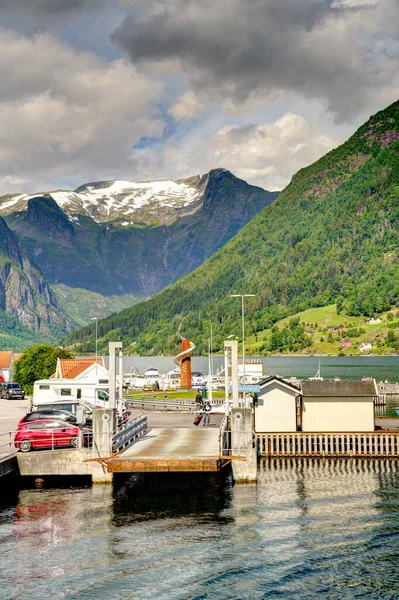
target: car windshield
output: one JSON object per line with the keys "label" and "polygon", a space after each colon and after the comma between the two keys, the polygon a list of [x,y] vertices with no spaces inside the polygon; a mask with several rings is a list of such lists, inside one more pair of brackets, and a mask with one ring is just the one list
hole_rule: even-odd
{"label": "car windshield", "polygon": [[10,383],[12,384],[8,384],[8,388],[15,389],[20,389],[20,385],[15,383]]}

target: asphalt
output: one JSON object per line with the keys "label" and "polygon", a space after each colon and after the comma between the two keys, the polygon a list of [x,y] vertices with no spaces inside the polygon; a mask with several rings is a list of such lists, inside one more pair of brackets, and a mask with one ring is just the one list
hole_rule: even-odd
{"label": "asphalt", "polygon": [[14,452],[14,446],[9,446],[9,440],[13,441],[14,433],[21,418],[26,414],[30,401],[29,399],[19,400],[9,400],[1,398],[0,401],[0,456],[2,456],[10,454],[10,450]]}

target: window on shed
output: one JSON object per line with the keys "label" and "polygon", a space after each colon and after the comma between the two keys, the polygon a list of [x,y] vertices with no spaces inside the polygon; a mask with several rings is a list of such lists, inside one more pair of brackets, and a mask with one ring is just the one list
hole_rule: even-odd
{"label": "window on shed", "polygon": [[81,389],[77,389],[77,399],[81,399]]}
{"label": "window on shed", "polygon": [[109,380],[107,379],[99,379],[99,384],[108,384],[109,382]]}
{"label": "window on shed", "polygon": [[71,396],[71,389],[69,388],[61,388],[61,396]]}
{"label": "window on shed", "polygon": [[42,390],[49,390],[50,388],[50,386],[48,385],[39,385],[39,389]]}

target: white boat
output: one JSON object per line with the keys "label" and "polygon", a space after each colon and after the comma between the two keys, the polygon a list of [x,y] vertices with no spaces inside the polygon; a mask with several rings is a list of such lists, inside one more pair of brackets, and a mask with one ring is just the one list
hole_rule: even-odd
{"label": "white boat", "polygon": [[145,371],[145,377],[148,378],[153,378],[160,377],[160,374],[158,369],[150,366]]}
{"label": "white boat", "polygon": [[325,378],[321,377],[320,370],[320,359],[319,361],[318,368],[316,373],[315,376],[309,378],[310,381],[324,381],[324,379]]}

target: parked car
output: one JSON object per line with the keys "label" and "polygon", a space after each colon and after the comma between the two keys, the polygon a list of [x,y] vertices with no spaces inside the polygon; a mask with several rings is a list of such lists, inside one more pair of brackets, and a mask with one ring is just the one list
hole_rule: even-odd
{"label": "parked car", "polygon": [[[56,419],[60,420],[65,421],[73,425],[77,425],[77,418],[74,414],[69,411],[60,409],[53,409],[55,408],[45,409],[44,408],[39,410],[28,413],[21,419],[19,423],[19,427],[25,423],[33,421],[41,421],[51,419]],[[85,426],[92,427],[92,418],[86,417]]]}
{"label": "parked car", "polygon": [[[21,425],[18,429],[14,438],[14,445],[22,452],[28,452],[35,449],[41,448],[72,447],[76,448],[78,443],[79,428],[65,421],[57,419],[49,419],[47,420],[29,421]],[[92,431],[84,428],[83,432],[84,444],[89,446],[92,436]]]}
{"label": "parked car", "polygon": [[13,399],[24,399],[25,395],[24,391],[18,383],[2,383],[0,389],[0,398]]}
{"label": "parked car", "polygon": [[76,426],[77,422],[76,416],[68,411],[51,409],[42,409],[44,410],[33,411],[26,414],[19,422],[19,427],[25,423],[33,421],[41,421],[51,419],[57,419],[68,422]]}

